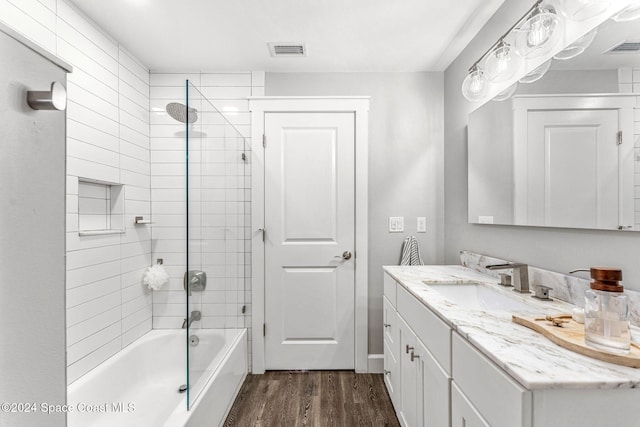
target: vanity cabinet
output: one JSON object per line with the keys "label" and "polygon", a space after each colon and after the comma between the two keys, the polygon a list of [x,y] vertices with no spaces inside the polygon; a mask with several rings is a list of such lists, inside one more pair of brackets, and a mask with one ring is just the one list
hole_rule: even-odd
{"label": "vanity cabinet", "polygon": [[385,274],[385,295],[383,299],[385,383],[402,427],[412,427],[416,426],[433,427],[450,426],[450,412],[450,347],[451,331],[448,326],[395,282],[391,277]]}

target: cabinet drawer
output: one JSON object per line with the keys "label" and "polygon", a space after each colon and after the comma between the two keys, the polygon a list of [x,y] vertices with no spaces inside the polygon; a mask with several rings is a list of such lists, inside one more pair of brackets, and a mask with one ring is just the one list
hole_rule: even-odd
{"label": "cabinet drawer", "polygon": [[487,422],[493,427],[530,427],[532,419],[531,411],[532,400],[531,393],[498,368],[491,362],[456,333],[454,333],[452,340],[452,368],[454,381],[460,389]]}
{"label": "cabinet drawer", "polygon": [[490,427],[488,423],[483,418],[458,388],[454,381],[451,388],[451,406],[452,420],[451,427]]}
{"label": "cabinet drawer", "polygon": [[396,308],[396,281],[386,272],[383,274],[384,278],[384,290],[383,295],[387,297],[391,304]]}
{"label": "cabinet drawer", "polygon": [[414,297],[404,288],[398,285],[397,290],[397,303],[398,313],[411,327],[417,336],[424,344],[447,374],[451,375],[451,330],[448,325],[435,315],[431,310],[426,307]]}
{"label": "cabinet drawer", "polygon": [[400,348],[399,337],[399,327],[397,314],[394,308],[386,297],[383,297],[383,327],[384,341],[389,347],[393,355],[395,360],[398,360]]}

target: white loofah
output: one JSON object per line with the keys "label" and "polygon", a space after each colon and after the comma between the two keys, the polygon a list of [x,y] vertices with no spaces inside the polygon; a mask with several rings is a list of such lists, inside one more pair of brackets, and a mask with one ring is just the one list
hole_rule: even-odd
{"label": "white loofah", "polygon": [[157,290],[161,288],[169,282],[169,276],[165,269],[160,264],[156,264],[146,269],[143,278],[143,282],[148,288],[153,290]]}

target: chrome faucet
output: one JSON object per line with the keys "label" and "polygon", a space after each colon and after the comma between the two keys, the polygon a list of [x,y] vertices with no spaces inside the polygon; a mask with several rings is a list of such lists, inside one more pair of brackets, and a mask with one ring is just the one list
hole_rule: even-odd
{"label": "chrome faucet", "polygon": [[187,327],[191,327],[191,325],[194,321],[198,321],[201,320],[201,316],[202,316],[200,311],[196,310],[192,311],[190,316],[189,319],[184,319],[184,321],[182,325],[182,329],[186,329]]}
{"label": "chrome faucet", "polygon": [[513,270],[512,275],[513,281],[514,291],[522,293],[529,293],[529,287],[528,268],[527,264],[517,263],[508,263],[504,264],[489,265],[484,268],[490,270],[511,269]]}

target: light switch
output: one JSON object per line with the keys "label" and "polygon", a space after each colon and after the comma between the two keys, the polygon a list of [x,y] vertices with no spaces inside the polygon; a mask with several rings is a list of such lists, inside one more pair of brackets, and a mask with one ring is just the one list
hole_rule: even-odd
{"label": "light switch", "polygon": [[417,232],[420,233],[425,233],[426,231],[426,217],[417,217]]}
{"label": "light switch", "polygon": [[389,217],[389,232],[403,232],[404,230],[404,217]]}

